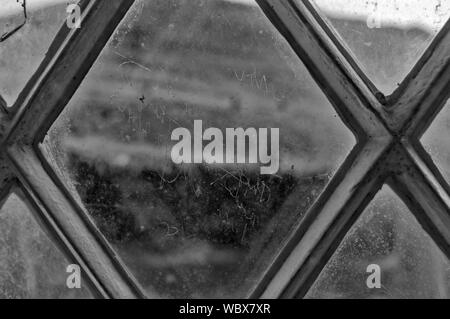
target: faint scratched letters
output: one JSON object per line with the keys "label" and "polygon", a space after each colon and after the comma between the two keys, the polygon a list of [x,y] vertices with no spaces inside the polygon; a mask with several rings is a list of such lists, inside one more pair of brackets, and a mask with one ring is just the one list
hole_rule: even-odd
{"label": "faint scratched letters", "polygon": [[261,90],[267,95],[269,92],[268,81],[266,75],[262,74],[264,75],[259,76],[255,70],[251,73],[247,73],[243,71],[239,74],[238,72],[234,71],[234,75],[237,80],[242,83],[247,83],[251,88],[255,88]]}

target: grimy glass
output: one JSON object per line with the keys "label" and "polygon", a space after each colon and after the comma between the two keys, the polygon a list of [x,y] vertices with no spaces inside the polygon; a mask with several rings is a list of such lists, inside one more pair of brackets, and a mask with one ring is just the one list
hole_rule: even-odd
{"label": "grimy glass", "polygon": [[[253,290],[249,297],[280,298],[299,298],[304,297],[354,222],[384,184],[388,184],[409,208],[417,220],[447,257],[450,257],[450,187],[418,141],[449,98],[450,78],[450,23],[446,24],[405,79],[391,95],[386,96],[376,89],[339,42],[335,35],[307,1],[295,0],[256,0],[266,15],[289,43],[328,98],[343,121],[355,134],[358,142],[330,182],[296,228]],[[82,28],[71,28],[64,25],[55,38],[47,55],[12,107],[3,106],[1,110],[1,171],[0,188],[4,198],[14,188],[19,188],[22,194],[38,213],[55,240],[73,263],[81,266],[84,278],[99,298],[144,298],[145,293],[94,225],[80,201],[68,190],[48,162],[46,151],[41,145],[48,130],[74,94],[117,26],[133,4],[134,0],[81,0],[80,4],[82,16]]]}

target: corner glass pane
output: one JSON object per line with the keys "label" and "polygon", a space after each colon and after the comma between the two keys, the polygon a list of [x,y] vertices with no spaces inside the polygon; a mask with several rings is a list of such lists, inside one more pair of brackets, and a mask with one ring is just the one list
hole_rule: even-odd
{"label": "corner glass pane", "polygon": [[396,89],[417,62],[433,39],[450,17],[450,1],[436,0],[311,0],[331,27],[335,29],[344,45],[353,56],[363,71],[379,90],[388,96]]}
{"label": "corner glass pane", "polygon": [[81,284],[80,288],[69,289],[65,282],[70,274],[66,272],[67,266],[71,264],[44,230],[43,226],[29,206],[15,192],[7,197],[0,210],[0,299],[54,299],[93,298],[81,277]]}
{"label": "corner glass pane", "polygon": [[[58,31],[64,24],[68,15],[66,11],[68,4],[73,3],[77,3],[79,1],[55,0],[0,0],[0,37],[6,37],[0,44],[0,95],[5,101],[8,106],[12,106],[28,81],[40,65]],[[25,19],[24,9],[25,5],[27,17]],[[7,39],[6,34],[11,34]],[[11,31],[18,29],[15,33]]]}
{"label": "corner glass pane", "polygon": [[450,298],[450,264],[448,260],[421,226],[406,206],[389,187],[384,186],[365,210],[345,237],[337,250],[331,258],[308,293],[306,298],[391,298]]}

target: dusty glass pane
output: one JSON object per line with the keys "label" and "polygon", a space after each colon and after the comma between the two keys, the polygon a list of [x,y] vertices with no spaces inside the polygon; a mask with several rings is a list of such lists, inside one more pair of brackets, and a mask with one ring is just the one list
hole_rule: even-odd
{"label": "dusty glass pane", "polygon": [[438,115],[430,127],[423,136],[421,140],[425,148],[431,156],[434,162],[448,183],[450,184],[450,101],[446,105]]}
{"label": "dusty glass pane", "polygon": [[450,15],[450,1],[434,0],[329,0],[311,0],[330,24],[337,32],[362,69],[379,90],[388,95],[394,91],[410,71],[435,36],[448,19]]}
{"label": "dusty glass pane", "polygon": [[[68,186],[77,192],[100,229],[151,296],[168,297],[242,297],[248,293],[279,248],[292,227],[317,197],[354,143],[354,138],[335,113],[332,107],[288,45],[253,2],[184,0],[137,1],[108,44],[68,106],[49,132],[44,145],[54,158],[54,166],[66,179]],[[170,138],[176,128],[187,128],[195,138],[194,120],[201,120],[203,128],[215,128],[225,136],[226,128],[279,128],[279,170],[273,174],[261,174],[260,164],[230,163],[206,163],[215,153],[204,155],[203,162],[195,164],[175,164],[171,155],[175,142]],[[243,158],[231,147],[231,162],[244,158],[249,162],[248,152],[257,144],[248,140]],[[227,146],[224,139],[218,146]],[[200,142],[200,148],[209,142]]]}
{"label": "dusty glass pane", "polygon": [[81,289],[69,289],[66,284],[67,277],[66,268],[70,264],[43,230],[26,204],[13,192],[7,199],[0,210],[0,299],[35,298],[56,298],[60,299],[73,298],[92,298],[91,294],[81,281]]}
{"label": "dusty glass pane", "polygon": [[[26,0],[27,18],[23,27],[2,42],[0,42],[0,94],[7,103],[8,107],[12,105],[43,59],[54,37],[65,21],[67,16],[66,8],[69,3],[75,3],[78,1],[56,0]],[[25,20],[23,9],[24,0],[0,0],[0,37],[19,27]]]}
{"label": "dusty glass pane", "polygon": [[[450,289],[450,263],[405,205],[389,187],[385,186],[376,196],[354,225],[328,263],[307,295],[307,298],[449,298]],[[367,281],[372,285],[377,283],[376,278],[370,276],[377,272],[368,265],[378,265],[380,270],[380,288],[368,288]]]}

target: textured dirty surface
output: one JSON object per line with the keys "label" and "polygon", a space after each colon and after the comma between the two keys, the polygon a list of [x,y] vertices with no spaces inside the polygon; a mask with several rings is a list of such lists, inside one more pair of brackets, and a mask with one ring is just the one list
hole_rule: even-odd
{"label": "textured dirty surface", "polygon": [[25,18],[22,6],[24,1],[8,0],[1,0],[0,4],[3,8],[0,12],[0,37],[4,36],[4,41],[0,42],[0,94],[6,102],[8,106],[12,106],[30,78],[39,66],[58,31],[64,23],[66,18],[66,1],[62,0],[46,1],[27,1],[27,16]]}
{"label": "textured dirty surface", "polygon": [[43,230],[33,215],[33,213],[20,197],[13,193],[6,200],[0,210],[0,298],[4,299],[17,298],[55,298],[59,299],[70,298],[92,298],[88,288],[82,285],[82,289],[68,289],[66,285],[66,268],[70,263]]}
{"label": "textured dirty surface", "polygon": [[448,101],[447,103],[426,132],[421,140],[426,150],[428,151],[436,165],[450,186],[450,114],[450,104]]}
{"label": "textured dirty surface", "polygon": [[312,0],[327,19],[328,23],[335,29],[345,45],[354,57],[364,72],[380,91],[387,95],[391,94],[398,86],[415,65],[435,36],[444,25],[450,16],[450,5],[447,1],[434,0],[424,1],[420,0],[392,1],[388,0],[368,1],[356,0],[344,1]]}
{"label": "textured dirty surface", "polygon": [[[256,7],[222,1],[163,0],[157,1],[138,1],[116,32],[66,109],[48,134],[45,144],[53,155],[52,166],[85,206],[99,228],[151,297],[241,297],[247,294],[283,244],[290,231],[316,199],[354,143],[354,139],[294,53]],[[277,176],[260,176],[253,167],[244,165],[173,165],[170,159],[170,131],[179,126],[191,128],[194,119],[202,119],[209,127],[280,127],[281,168]],[[399,227],[399,218],[383,217],[397,210],[396,206],[388,197],[372,219],[381,218],[383,226],[369,222],[364,232],[384,243],[380,253],[370,247],[343,258],[348,270],[359,274],[365,270],[365,263],[375,255],[392,256],[401,246],[401,255],[411,255],[408,265],[415,269],[406,273],[411,276],[441,265],[439,258],[434,264],[424,263],[423,248],[429,244],[411,218],[401,218],[413,234]],[[382,30],[363,37],[371,40],[362,44],[351,33],[365,24],[339,19],[333,23],[349,31],[350,39],[381,73],[372,75],[384,83],[398,81],[397,75],[408,70],[417,52],[403,65],[409,47],[423,47],[429,37],[428,30]],[[432,286],[430,277],[419,276],[406,285],[407,278],[394,279],[405,258],[388,258],[395,292],[404,296],[417,296],[420,289],[428,296],[446,296],[441,287]],[[341,296],[356,283],[353,277],[343,276],[345,283],[336,289],[332,281],[321,285],[321,296]],[[404,236],[418,240],[418,245],[403,245]],[[390,46],[383,43],[385,35],[389,38]],[[346,258],[362,260],[352,264]],[[12,43],[13,35],[2,43]],[[26,296],[26,292],[18,292],[16,296]],[[369,296],[362,289],[359,296]],[[20,84],[12,87],[20,92]],[[404,71],[392,72],[396,67]]]}
{"label": "textured dirty surface", "polygon": [[[450,291],[450,264],[448,260],[425,232],[408,209],[389,187],[384,187],[365,210],[343,241],[309,292],[306,298],[448,298]],[[381,289],[370,289],[366,284],[366,280],[370,274],[366,272],[367,267],[372,264],[379,265],[381,270]]]}

